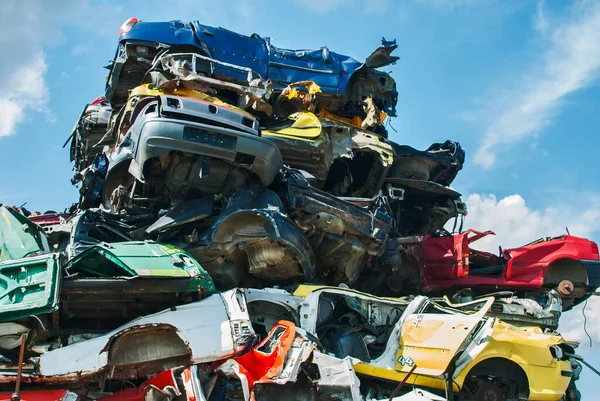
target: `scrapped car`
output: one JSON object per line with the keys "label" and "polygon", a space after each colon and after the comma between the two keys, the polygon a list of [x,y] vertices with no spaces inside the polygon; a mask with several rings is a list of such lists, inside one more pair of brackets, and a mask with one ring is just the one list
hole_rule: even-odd
{"label": "scrapped car", "polygon": [[182,396],[188,401],[199,400],[220,400],[239,401],[289,399],[333,399],[343,401],[362,401],[358,379],[354,373],[351,361],[347,359],[340,359],[320,353],[317,349],[317,345],[306,336],[290,322],[279,321],[265,339],[242,355],[227,360],[170,369],[162,372],[140,384],[137,388],[127,388],[101,398],[102,401],[119,401],[123,400],[144,401],[151,399],[171,399]]}
{"label": "scrapped car", "polygon": [[394,162],[389,172],[389,177],[394,178],[400,178],[434,182],[443,186],[449,186],[455,178],[458,172],[462,169],[465,159],[465,152],[458,142],[448,140],[442,143],[435,143],[423,152],[406,145],[401,145],[391,142],[395,153]]}
{"label": "scrapped car", "polygon": [[57,336],[73,334],[80,330],[107,331],[136,317],[203,298],[215,292],[215,287],[209,275],[190,255],[175,247],[159,243],[133,242],[94,245],[67,262],[57,252],[15,260],[0,262],[0,279],[4,284],[4,290],[0,292],[0,322],[18,321],[31,329],[42,329],[39,342],[51,344]]}
{"label": "scrapped car", "polygon": [[[219,362],[182,367],[166,370],[147,380],[136,387],[126,388],[101,398],[102,401],[119,401],[123,400],[144,401],[151,399],[172,399],[180,397],[189,401],[198,400],[209,400],[248,401],[293,400],[382,401],[390,399],[389,394],[384,395],[379,387],[364,389],[354,371],[352,360],[348,357],[342,359],[320,352],[317,340],[289,321],[278,321],[263,340],[243,355]],[[393,397],[393,401],[445,401],[447,399],[418,388],[411,388]],[[361,391],[366,392],[366,397],[362,396]]]}
{"label": "scrapped car", "polygon": [[259,286],[313,281],[315,274],[315,263],[313,250],[303,232],[293,220],[289,218],[280,198],[271,190],[264,188],[256,189],[237,189],[227,198],[216,200],[212,197],[206,197],[180,205],[172,209],[146,229],[146,234],[160,241],[180,244],[202,263],[214,279],[220,289],[228,289],[250,283]]}
{"label": "scrapped car", "polygon": [[567,235],[551,238],[543,238],[517,248],[501,249],[498,255],[473,249],[470,245],[489,235],[493,235],[492,231],[467,230],[461,233],[404,238],[397,240],[402,249],[403,258],[400,264],[391,274],[389,280],[401,281],[407,277],[417,278],[418,282],[412,283],[412,287],[429,292],[447,292],[448,290],[469,287],[481,293],[498,288],[508,290],[531,291],[547,291],[555,288],[562,297],[565,310],[582,301],[599,286],[600,259],[597,244],[586,239]]}
{"label": "scrapped car", "polygon": [[[5,329],[0,337],[1,342],[22,332],[31,332],[27,345],[28,352],[39,353],[61,344],[66,339],[81,333],[101,334],[129,321],[133,318],[197,300],[212,294],[216,291],[211,277],[193,257],[178,247],[151,242],[133,241],[107,243],[92,237],[84,237],[82,226],[89,228],[91,211],[87,211],[77,218],[76,242],[79,246],[64,252],[47,252],[31,254],[21,248],[20,244],[37,244],[36,239],[45,238],[42,228],[30,222],[18,226],[28,230],[21,235],[17,253],[3,243],[4,249],[10,250],[6,254],[25,257],[0,262],[0,326]],[[0,230],[7,232],[5,221],[0,219]],[[8,212],[7,216],[26,219],[21,215]],[[21,344],[14,343],[4,351],[10,351]],[[96,219],[95,229],[102,229],[102,224]],[[85,246],[77,241],[87,239]]]}
{"label": "scrapped car", "polygon": [[[381,196],[374,199],[339,198],[322,191],[312,188],[299,172],[291,170],[284,173],[275,185],[277,192],[285,204],[289,215],[301,229],[314,251],[316,267],[315,277],[317,282],[335,285],[342,283],[349,285],[355,283],[370,257],[382,255],[384,245],[391,231],[393,219],[384,206],[388,198]],[[367,203],[366,207],[352,203],[361,200]]]}
{"label": "scrapped car", "polygon": [[519,400],[561,400],[567,390],[575,387],[572,360],[576,344],[567,342],[557,333],[544,331],[537,327],[518,327],[486,315],[494,302],[493,296],[461,304],[454,304],[445,299],[436,299],[418,296],[411,299],[377,297],[346,288],[300,286],[293,295],[281,290],[269,289],[259,290],[247,289],[246,293],[251,318],[257,330],[268,326],[277,319],[288,319],[317,337],[326,351],[338,357],[350,356],[359,360],[353,367],[364,385],[374,381],[380,385],[403,381],[411,385],[447,391],[451,400],[456,392],[465,400],[482,400],[484,394],[492,399]]}
{"label": "scrapped car", "polygon": [[98,97],[85,107],[74,126],[71,134],[63,146],[64,148],[70,141],[70,160],[74,165],[74,175],[72,179],[72,184],[81,181],[83,171],[90,165],[97,155],[103,152],[103,145],[102,140],[105,136],[111,119],[112,109],[104,97]]}
{"label": "scrapped car", "polygon": [[373,133],[351,125],[328,118],[322,118],[310,112],[299,112],[289,115],[285,120],[266,127],[262,130],[262,134],[277,144],[281,151],[284,163],[292,168],[306,171],[314,177],[310,181],[312,186],[337,196],[372,197],[376,195],[383,185],[387,173],[394,160],[394,153],[391,142]]}
{"label": "scrapped car", "polygon": [[382,46],[375,50],[363,63],[346,56],[333,52],[326,47],[314,50],[291,50],[278,48],[272,45],[270,39],[255,34],[246,36],[221,28],[212,27],[195,22],[178,21],[162,22],[145,22],[131,17],[122,26],[119,33],[118,47],[114,59],[109,67],[110,71],[106,85],[106,97],[114,107],[124,104],[132,88],[143,83],[149,70],[155,68],[159,59],[167,53],[194,53],[205,62],[195,64],[193,72],[233,83],[247,85],[256,77],[271,81],[276,92],[282,92],[288,85],[298,82],[313,81],[320,87],[323,107],[330,111],[349,116],[364,114],[363,101],[370,97],[380,110],[392,116],[396,114],[397,93],[394,80],[386,73],[375,69],[394,63],[399,59],[390,53],[397,48],[395,41],[382,41]]}
{"label": "scrapped car", "polygon": [[274,143],[260,136],[256,120],[244,112],[233,107],[218,105],[210,101],[176,96],[159,96],[153,102],[139,104],[140,110],[131,128],[111,155],[102,189],[102,197],[105,207],[115,210],[132,210],[140,212],[156,211],[170,205],[210,194],[226,192],[242,186],[268,186],[282,166],[280,151]]}
{"label": "scrapped car", "polygon": [[[23,368],[21,381],[27,383],[62,383],[91,381],[104,374],[111,380],[134,380],[147,377],[177,366],[218,361],[241,354],[256,338],[248,315],[243,292],[238,289],[226,292],[212,295],[199,301],[175,307],[150,315],[138,318],[114,330],[102,335],[49,351],[26,362]],[[14,364],[1,364],[0,369],[0,382],[11,382],[16,380],[17,370]]]}

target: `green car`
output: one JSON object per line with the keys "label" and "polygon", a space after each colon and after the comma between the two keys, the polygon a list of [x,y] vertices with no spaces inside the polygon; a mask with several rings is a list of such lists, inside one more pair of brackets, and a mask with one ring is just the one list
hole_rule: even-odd
{"label": "green car", "polygon": [[[22,224],[12,224],[7,228],[6,219],[0,218],[0,247],[3,257],[18,255],[18,259],[0,261],[0,324],[17,321],[30,329],[35,325],[43,328],[46,337],[68,336],[80,331],[101,333],[110,330],[135,318],[203,298],[216,292],[212,279],[193,257],[179,248],[150,241],[135,241],[94,244],[69,260],[61,253],[50,253],[46,248],[33,246],[33,237],[44,238],[44,234],[36,225],[30,226],[17,217]],[[0,216],[12,216],[17,213],[0,207]],[[20,227],[27,227],[26,231],[19,233]]]}

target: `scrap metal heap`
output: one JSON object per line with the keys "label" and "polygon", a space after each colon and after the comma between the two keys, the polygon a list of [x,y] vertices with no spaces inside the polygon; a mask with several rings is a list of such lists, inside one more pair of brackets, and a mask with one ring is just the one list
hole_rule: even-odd
{"label": "scrap metal heap", "polygon": [[24,209],[0,206],[0,378],[6,398],[84,400],[383,400],[581,400],[575,385],[582,367],[576,342],[565,340],[557,331],[561,312],[586,299],[600,284],[600,259],[596,243],[568,235],[544,239],[494,255],[472,249],[469,244],[493,232],[461,231],[466,209],[460,194],[449,187],[463,165],[466,155],[459,143],[447,139],[422,151],[389,140],[385,121],[396,115],[397,93],[393,77],[379,69],[395,62],[396,41],[385,41],[362,63],[324,47],[317,50],[282,50],[256,34],[249,37],[194,22],[143,22],[133,18],[123,24],[104,95],[85,106],[68,141],[80,198],[66,213],[31,214]]}

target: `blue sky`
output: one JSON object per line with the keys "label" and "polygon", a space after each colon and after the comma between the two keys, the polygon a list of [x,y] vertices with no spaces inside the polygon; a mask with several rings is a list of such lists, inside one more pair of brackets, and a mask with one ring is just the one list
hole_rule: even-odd
{"label": "blue sky", "polygon": [[[220,1],[79,1],[5,0],[0,3],[0,50],[5,57],[0,70],[0,203],[20,205],[25,202],[33,210],[63,209],[77,200],[77,191],[70,185],[71,169],[67,149],[61,148],[84,105],[103,93],[106,62],[113,58],[120,24],[128,17],[150,20],[196,19],[207,25],[217,25],[246,34],[256,33],[271,37],[275,46],[293,48],[317,48],[325,45],[334,51],[362,60],[385,39],[397,38],[399,61],[391,68],[399,92],[398,117],[392,120],[391,140],[423,149],[433,142],[451,139],[460,141],[467,153],[466,166],[452,185],[466,198],[470,211],[466,224],[476,228],[493,229],[498,235],[487,247],[515,246],[538,237],[563,233],[567,225],[571,233],[600,242],[600,164],[597,157],[600,147],[600,87],[597,80],[600,69],[600,7],[599,1],[457,0],[390,0]],[[600,319],[588,325],[597,346],[580,349],[596,366],[600,366]],[[577,338],[585,338],[581,329],[582,318],[579,310],[564,316],[563,331]],[[581,384],[585,400],[592,400],[594,377],[586,371]],[[592,300],[588,306],[588,316],[600,313],[600,302]]]}

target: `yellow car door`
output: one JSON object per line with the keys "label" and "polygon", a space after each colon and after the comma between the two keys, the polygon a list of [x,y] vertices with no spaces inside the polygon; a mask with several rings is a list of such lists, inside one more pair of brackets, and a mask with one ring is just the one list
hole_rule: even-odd
{"label": "yellow car door", "polygon": [[477,313],[465,314],[459,312],[455,314],[433,313],[417,313],[407,316],[402,326],[398,351],[396,355],[395,367],[396,371],[408,372],[416,364],[415,374],[431,376],[440,376],[446,371],[452,360],[492,305],[494,298],[488,298],[483,306]]}

